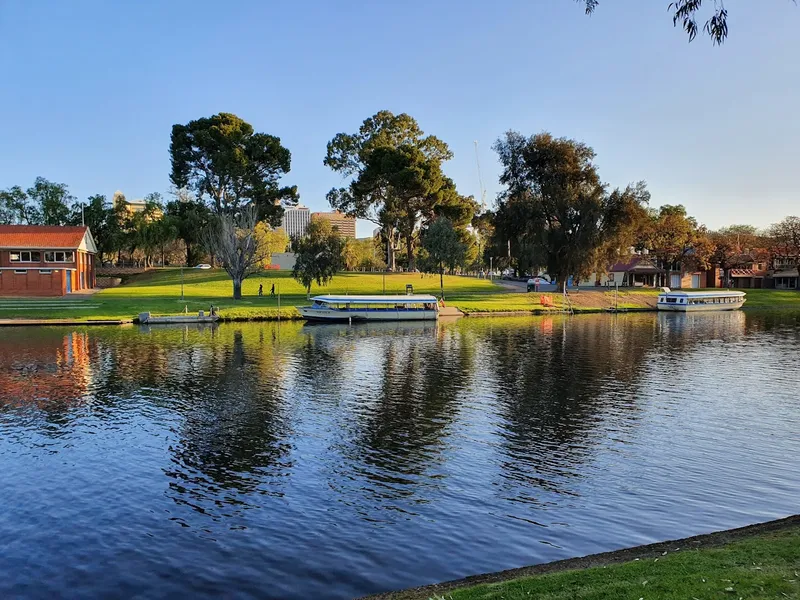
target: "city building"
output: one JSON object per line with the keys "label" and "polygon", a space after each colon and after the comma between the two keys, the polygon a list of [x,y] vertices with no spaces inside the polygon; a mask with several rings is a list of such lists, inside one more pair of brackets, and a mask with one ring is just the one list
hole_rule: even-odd
{"label": "city building", "polygon": [[300,204],[293,206],[285,206],[281,227],[290,239],[297,237],[301,237],[305,235],[306,229],[311,219],[310,209]]}
{"label": "city building", "polygon": [[356,219],[345,214],[337,210],[332,212],[318,212],[312,213],[311,218],[328,220],[331,224],[333,228],[339,232],[339,236],[345,238],[356,238]]}
{"label": "city building", "polygon": [[0,225],[0,296],[59,296],[95,287],[95,257],[97,249],[89,228],[84,226],[48,226]]}

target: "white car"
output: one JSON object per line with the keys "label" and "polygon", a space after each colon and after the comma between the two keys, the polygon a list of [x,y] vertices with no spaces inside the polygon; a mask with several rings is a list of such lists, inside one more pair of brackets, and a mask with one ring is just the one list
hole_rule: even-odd
{"label": "white car", "polygon": [[199,264],[194,267],[196,269],[201,269],[205,270],[210,269],[212,268],[210,264],[202,263],[204,264]]}

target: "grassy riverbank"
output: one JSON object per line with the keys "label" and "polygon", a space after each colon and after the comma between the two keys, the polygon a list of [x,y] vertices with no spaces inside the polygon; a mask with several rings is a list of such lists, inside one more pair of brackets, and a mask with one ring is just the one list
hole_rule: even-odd
{"label": "grassy riverbank", "polygon": [[[305,290],[286,272],[271,272],[249,278],[243,286],[244,300],[232,301],[232,286],[227,274],[220,270],[184,270],[183,301],[181,295],[181,275],[179,269],[163,269],[131,277],[118,287],[101,291],[91,296],[73,295],[62,298],[40,298],[36,299],[0,298],[0,319],[71,319],[75,320],[130,319],[145,311],[160,315],[179,314],[186,308],[192,313],[216,305],[223,319],[238,320],[284,318],[299,318],[294,306],[306,303]],[[525,293],[514,287],[468,277],[445,276],[445,293],[447,304],[458,308],[468,314],[481,313],[536,312],[563,309],[562,294]],[[358,294],[404,293],[406,284],[414,285],[414,292],[439,294],[439,277],[417,274],[341,273],[326,287],[312,286],[312,295],[321,293]],[[800,307],[800,293],[788,291],[753,290],[748,293],[747,308],[770,307]],[[575,311],[602,311],[615,305],[614,291],[583,290],[570,292],[570,300]],[[655,307],[657,290],[624,290],[619,292],[617,300],[619,308],[648,310]],[[277,297],[270,297],[269,292],[273,282],[280,293],[280,311]],[[258,284],[263,284],[265,296],[257,297]],[[554,307],[542,306],[541,300],[544,295]]]}
{"label": "grassy riverbank", "polygon": [[[451,600],[515,600],[519,599],[556,600],[698,599],[728,598],[745,600],[787,598],[800,598],[800,519],[795,517],[775,527],[766,524],[767,532],[758,526],[744,530],[734,530],[673,543],[661,544],[532,568],[545,573],[537,576],[510,578],[494,583],[462,587],[457,582],[446,584],[438,592],[435,586],[380,596],[387,600],[427,600],[431,598]],[[508,575],[500,573],[496,579],[503,579]],[[582,562],[591,568],[582,568]]]}

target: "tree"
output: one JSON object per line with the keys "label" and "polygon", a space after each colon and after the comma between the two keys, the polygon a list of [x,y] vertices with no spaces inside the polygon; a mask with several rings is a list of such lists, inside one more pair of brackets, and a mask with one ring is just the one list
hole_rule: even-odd
{"label": "tree", "polygon": [[85,225],[89,227],[98,250],[98,258],[102,264],[104,253],[114,252],[113,235],[115,230],[113,226],[114,213],[105,195],[98,194],[89,197],[86,202],[77,203],[73,204],[68,223],[72,225]]}
{"label": "tree", "polygon": [[[674,27],[679,25],[687,33],[690,42],[694,40],[700,30],[698,23],[698,17],[702,12],[703,0],[675,0],[669,3],[668,8],[672,16]],[[717,0],[713,0],[714,6],[701,30],[711,38],[713,44],[721,45],[728,36],[728,27],[727,23],[728,13],[723,2]],[[580,3],[585,4],[586,13],[591,14],[596,10],[599,4],[599,0],[575,0]],[[706,0],[706,6],[711,5],[711,0]]]}
{"label": "tree", "polygon": [[664,205],[651,214],[651,223],[649,231],[645,234],[646,244],[666,271],[666,278],[665,285],[670,285],[672,271],[683,267],[684,263],[691,255],[699,238],[704,234],[693,217],[689,217],[683,205]]}
{"label": "tree", "polygon": [[209,201],[215,215],[232,214],[252,205],[257,206],[259,218],[277,226],[282,214],[280,200],[297,200],[297,187],[279,187],[279,179],[290,170],[291,152],[281,145],[280,138],[264,133],[256,133],[251,125],[235,115],[228,113],[220,113],[211,117],[191,121],[185,125],[174,125],[172,129],[170,151],[172,167],[171,180],[176,188],[189,188],[200,202]]}
{"label": "tree", "polygon": [[619,253],[622,249],[609,245],[631,221],[631,208],[647,200],[641,191],[642,184],[607,194],[593,163],[595,153],[588,145],[566,138],[555,138],[547,132],[527,138],[516,132],[509,132],[494,144],[504,170],[499,181],[507,187],[499,198],[495,226],[498,235],[521,264],[523,258],[533,267],[546,266],[550,274],[560,280],[565,289],[569,276],[583,278],[599,267],[604,267],[612,252]]}
{"label": "tree", "polygon": [[768,241],[773,261],[777,259],[800,266],[800,217],[794,216],[789,216],[782,221],[771,226],[768,230]]}
{"label": "tree", "polygon": [[328,198],[331,206],[353,217],[370,220],[381,226],[384,232],[390,268],[394,269],[394,249],[398,237],[404,239],[409,270],[414,267],[414,250],[420,226],[449,210],[459,213],[449,215],[454,221],[465,220],[468,225],[474,210],[464,218],[462,213],[467,213],[472,205],[457,194],[454,183],[441,172],[442,163],[453,156],[446,144],[434,136],[424,134],[415,119],[406,114],[395,115],[388,111],[381,111],[364,121],[358,132],[353,134],[338,133],[328,144],[324,164],[350,180],[347,186],[329,191]]}
{"label": "tree", "polygon": [[285,252],[289,242],[288,237],[282,228],[276,229],[272,228],[265,222],[259,222],[256,227],[256,235],[259,243],[264,249],[262,262],[260,266],[264,269],[270,267],[273,253]]}
{"label": "tree", "polygon": [[315,280],[319,286],[326,285],[342,267],[342,258],[343,242],[337,232],[333,231],[331,224],[326,220],[312,220],[308,225],[305,236],[294,239],[292,243],[296,257],[296,261],[293,271],[293,277],[304,286],[309,296],[311,285]]}
{"label": "tree", "polygon": [[204,233],[206,239],[205,244],[221,261],[224,268],[231,278],[233,283],[233,298],[237,300],[242,299],[242,284],[247,277],[260,270],[268,249],[266,244],[262,243],[256,231],[258,223],[258,208],[254,205],[240,209],[236,214],[226,213],[214,216],[211,223]]}
{"label": "tree", "polygon": [[31,202],[28,196],[20,186],[14,186],[6,190],[0,191],[0,224],[38,224],[41,220],[41,214]]}
{"label": "tree", "polygon": [[65,225],[69,222],[70,212],[70,206],[76,199],[68,193],[67,185],[49,181],[42,177],[37,177],[32,187],[27,190],[27,196],[37,207],[37,212],[40,217],[40,224],[45,225],[58,226]]}
{"label": "tree", "polygon": [[439,217],[429,225],[423,236],[423,246],[427,252],[431,263],[435,266],[440,276],[440,288],[442,297],[444,297],[443,276],[446,268],[452,271],[466,259],[467,247],[463,241],[459,232],[454,227],[451,221],[445,217]]}
{"label": "tree", "polygon": [[203,232],[206,228],[211,218],[211,213],[206,205],[198,201],[184,189],[175,192],[177,199],[167,204],[166,215],[172,218],[176,229],[177,238],[183,241],[186,253],[185,261],[188,267],[198,263],[203,245]]}

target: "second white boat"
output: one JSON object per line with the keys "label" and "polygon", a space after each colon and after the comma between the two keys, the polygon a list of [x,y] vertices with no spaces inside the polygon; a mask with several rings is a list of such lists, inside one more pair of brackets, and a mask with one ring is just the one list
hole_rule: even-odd
{"label": "second white boat", "polygon": [[687,312],[704,311],[724,311],[737,310],[745,304],[745,292],[725,290],[717,291],[689,292],[673,291],[668,288],[663,288],[663,292],[658,296],[657,307],[659,311]]}

